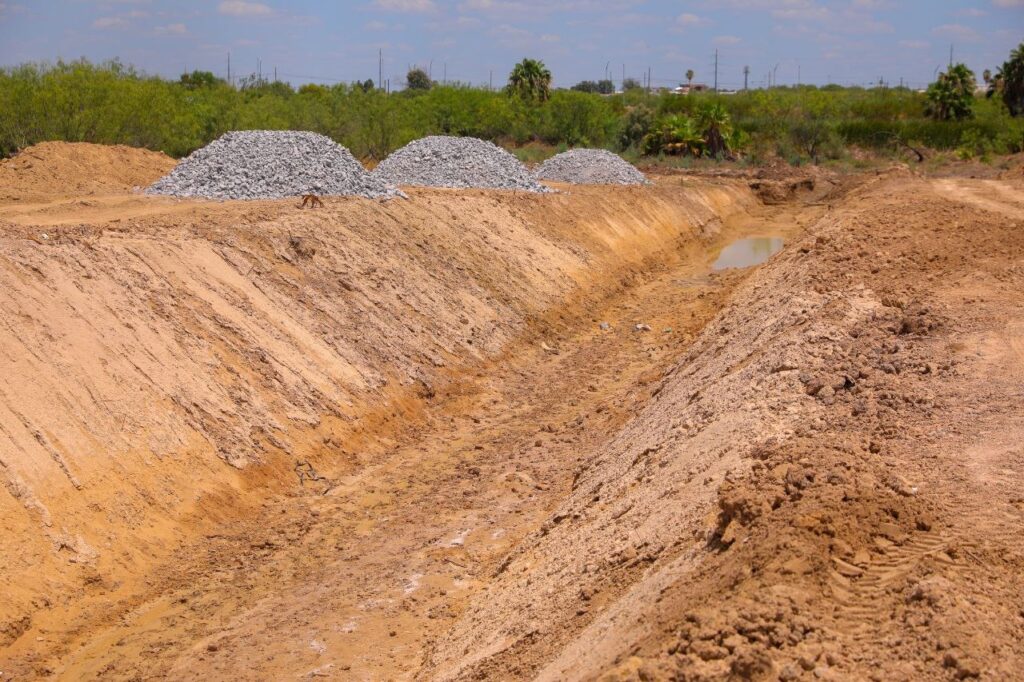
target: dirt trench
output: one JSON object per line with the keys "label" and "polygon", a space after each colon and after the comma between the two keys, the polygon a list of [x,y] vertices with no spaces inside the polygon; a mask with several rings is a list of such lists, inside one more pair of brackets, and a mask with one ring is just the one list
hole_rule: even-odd
{"label": "dirt trench", "polygon": [[[130,246],[161,276],[214,291],[250,317],[256,295],[214,267],[218,261],[153,255],[206,243],[272,303],[288,302],[316,337],[299,339],[264,302],[254,323],[214,308],[180,328],[234,352],[284,341],[308,349],[320,338],[347,363],[272,361],[268,376],[216,375],[243,425],[329,404],[350,404],[323,428],[258,431],[240,461],[208,447],[167,467],[209,470],[206,492],[193,481],[168,479],[168,488],[197,494],[186,515],[167,513],[161,548],[121,534],[124,562],[114,566],[76,546],[38,545],[69,563],[42,564],[44,581],[8,570],[3,579],[35,600],[28,620],[8,619],[1,669],[16,679],[598,679],[602,680],[1019,679],[1024,665],[1024,591],[1021,587],[1024,471],[1020,452],[1024,311],[1024,188],[1019,183],[919,178],[900,170],[848,181],[823,194],[764,207],[741,181],[667,177],[650,190],[590,191],[548,198],[424,192],[405,205],[354,204],[310,218],[277,203],[217,208],[115,197],[6,210],[9,272],[52,274],[36,247],[62,247],[83,263],[82,241],[131,234],[154,243]],[[412,281],[438,306],[415,320],[449,351],[428,353],[421,336],[396,337],[394,326],[330,337],[331,302],[357,286],[372,319],[407,320]],[[715,252],[735,238],[753,234],[785,236],[785,249],[756,269],[708,273]],[[203,441],[230,442],[241,431],[222,414],[189,424]],[[23,483],[7,485],[25,510],[56,509],[69,522],[81,508],[47,499],[33,508]],[[446,276],[412,278],[379,296],[370,294],[412,266],[435,272],[442,261]],[[357,399],[383,368],[397,366],[408,378],[375,384],[375,400]],[[19,314],[51,323],[33,346],[56,339],[54,317],[24,306]],[[59,473],[90,489],[77,455]],[[5,543],[31,538],[6,514]],[[311,262],[327,256],[331,267],[309,288]],[[332,399],[319,376],[340,371]],[[511,227],[516,238],[494,245],[494,234]],[[78,213],[106,227],[73,224]],[[234,371],[259,357],[239,355]]]}
{"label": "dirt trench", "polygon": [[[473,452],[509,458],[526,442],[535,458],[546,451],[535,442],[568,438],[533,434],[537,415],[558,414],[565,394],[582,392],[597,406],[607,381],[652,380],[638,364],[620,379],[621,356],[604,349],[610,375],[593,375],[593,391],[554,365],[587,357],[562,346],[574,339],[617,347],[634,324],[608,311],[616,326],[605,331],[594,322],[602,307],[662,271],[684,267],[707,292],[695,299],[694,316],[706,315],[730,276],[700,279],[716,242],[745,228],[730,218],[758,205],[742,182],[671,182],[654,188],[616,192],[584,188],[546,198],[496,192],[417,192],[410,202],[332,201],[325,211],[299,211],[287,202],[232,203],[179,202],[120,194],[3,205],[3,360],[9,381],[0,392],[3,429],[5,591],[2,668],[8,675],[116,675],[119,647],[109,647],[117,623],[152,619],[160,631],[179,617],[160,612],[165,598],[182,587],[239,575],[277,555],[290,572],[297,565],[321,566],[297,545],[286,560],[279,533],[298,541],[308,499],[339,502],[335,514],[361,517],[351,530],[358,536],[375,533],[383,504],[427,505],[421,494],[447,482],[462,450],[449,444],[472,404],[505,415]],[[672,332],[636,332],[642,358],[669,350],[697,333],[692,319],[681,319]],[[157,651],[177,649],[160,641],[136,652],[148,676],[158,670]],[[525,464],[505,472],[516,495],[531,475]],[[182,640],[212,634],[196,622]],[[527,522],[494,539],[499,550]],[[422,496],[391,501],[395,486]],[[534,490],[547,499],[559,489],[554,481]],[[601,419],[624,414],[601,403]],[[104,650],[98,661],[76,653]],[[415,486],[425,467],[432,477]],[[272,539],[251,540],[271,529]]]}

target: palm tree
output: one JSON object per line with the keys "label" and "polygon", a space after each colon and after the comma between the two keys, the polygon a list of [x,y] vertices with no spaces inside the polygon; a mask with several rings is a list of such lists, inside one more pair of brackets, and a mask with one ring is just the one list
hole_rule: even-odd
{"label": "palm tree", "polygon": [[549,98],[552,75],[542,61],[524,58],[520,63],[516,64],[509,76],[508,83],[506,89],[509,94],[517,95],[526,101],[543,102]]}
{"label": "palm tree", "polygon": [[675,155],[689,155],[697,158],[703,154],[704,141],[694,124],[693,120],[684,115],[671,115],[661,121],[659,125],[643,138],[641,145],[645,154],[652,154],[663,153]]}
{"label": "palm tree", "polygon": [[961,63],[949,68],[947,72],[939,74],[937,81],[928,86],[926,95],[927,99],[925,114],[936,120],[961,120],[973,117],[972,107],[975,87],[974,73],[965,65]]}
{"label": "palm tree", "polygon": [[988,82],[988,89],[987,96],[999,95],[1003,100],[1012,116],[1024,115],[1024,43],[1022,43],[1010,53],[1010,57],[996,72]]}
{"label": "palm tree", "polygon": [[692,81],[695,75],[694,69],[688,69],[685,74],[687,80],[688,90],[692,85]]}
{"label": "palm tree", "polygon": [[722,104],[717,102],[706,105],[697,113],[697,126],[702,131],[703,139],[707,153],[711,156],[716,158],[729,153],[727,138],[731,137],[733,130],[729,113]]}

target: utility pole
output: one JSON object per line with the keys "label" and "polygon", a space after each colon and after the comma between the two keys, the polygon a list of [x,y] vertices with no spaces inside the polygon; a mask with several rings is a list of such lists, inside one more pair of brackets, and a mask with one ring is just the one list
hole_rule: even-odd
{"label": "utility pole", "polygon": [[951,68],[953,64],[953,59],[954,47],[952,43],[951,43],[950,47],[949,60],[949,65],[947,65]]}
{"label": "utility pole", "polygon": [[717,94],[718,88],[718,48],[715,51],[714,77],[714,90]]}
{"label": "utility pole", "polygon": [[798,64],[798,71],[797,86],[799,87],[801,84],[801,67],[799,63]]}
{"label": "utility pole", "polygon": [[277,68],[275,65],[274,70],[274,82],[277,82],[278,78],[277,77]]}
{"label": "utility pole", "polygon": [[447,66],[445,61],[443,64],[443,85],[446,85],[447,81]]}
{"label": "utility pole", "polygon": [[493,70],[489,70],[489,91],[493,91]]}
{"label": "utility pole", "polygon": [[744,81],[744,91],[748,90],[748,78],[750,71],[750,67],[745,65],[743,69]]}
{"label": "utility pole", "polygon": [[229,51],[227,54],[227,80],[230,86],[232,84],[231,77],[231,57]]}
{"label": "utility pole", "polygon": [[379,89],[383,89],[382,64],[382,48],[379,48],[379,72],[377,85]]}

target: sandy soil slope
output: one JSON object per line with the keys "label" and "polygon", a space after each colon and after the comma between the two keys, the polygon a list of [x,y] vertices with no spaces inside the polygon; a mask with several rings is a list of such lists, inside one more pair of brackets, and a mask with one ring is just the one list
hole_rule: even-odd
{"label": "sandy soil slope", "polygon": [[[720,230],[721,217],[754,202],[740,183],[674,183],[613,194],[594,188],[543,197],[513,193],[421,191],[407,201],[330,200],[324,210],[300,211],[290,201],[216,204],[119,195],[37,204],[13,203],[0,207],[0,363],[5,381],[0,388],[0,457],[4,604],[0,608],[2,645],[37,641],[29,629],[67,624],[67,615],[93,593],[108,599],[130,598],[182,541],[248,517],[275,493],[337,479],[365,468],[405,430],[414,426],[440,389],[507,352],[513,344],[556,344],[592,303],[630,284],[638,274],[697,249]],[[54,650],[45,639],[30,647]],[[87,615],[109,615],[99,606]]]}
{"label": "sandy soil slope", "polygon": [[991,182],[917,180],[896,175],[879,178],[851,193],[803,239],[739,287],[731,303],[704,331],[647,408],[586,460],[565,503],[500,565],[487,591],[434,647],[423,677],[446,679],[799,679],[1020,679],[1024,664],[1024,556],[1018,539],[1024,535],[1021,324],[1024,319],[1024,224],[1020,188],[1001,183],[993,200]]}
{"label": "sandy soil slope", "polygon": [[[740,179],[663,178],[652,189],[583,188],[548,198],[488,192],[416,191],[409,202],[336,201],[323,211],[301,212],[286,202],[211,205],[120,195],[0,206],[0,364],[0,426],[0,542],[4,557],[0,670],[13,679],[607,679],[1019,679],[1024,665],[1024,451],[1024,201],[1018,180],[923,179],[895,171],[840,184],[779,178],[769,193]],[[758,268],[708,273],[717,248],[748,233],[785,236],[786,249]]]}

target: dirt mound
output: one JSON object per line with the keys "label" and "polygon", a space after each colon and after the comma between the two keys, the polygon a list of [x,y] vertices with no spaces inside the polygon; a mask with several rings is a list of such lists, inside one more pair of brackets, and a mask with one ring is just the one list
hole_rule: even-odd
{"label": "dirt mound", "polygon": [[1021,550],[1024,421],[1019,412],[1023,268],[1024,237],[1006,218],[1024,215],[1020,206],[988,204],[987,213],[945,198],[945,188],[895,173],[868,182],[750,280],[655,389],[652,402],[614,439],[580,464],[568,501],[496,568],[496,579],[435,649],[428,675],[443,679],[601,679],[607,680],[1016,679],[1024,661],[1024,590],[1018,578],[1024,566]]}
{"label": "dirt mound", "polygon": [[33,201],[55,197],[121,193],[147,186],[175,166],[175,160],[162,153],[120,145],[109,146],[86,143],[44,142],[25,149],[12,158],[0,161],[0,201]]}

